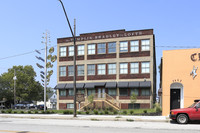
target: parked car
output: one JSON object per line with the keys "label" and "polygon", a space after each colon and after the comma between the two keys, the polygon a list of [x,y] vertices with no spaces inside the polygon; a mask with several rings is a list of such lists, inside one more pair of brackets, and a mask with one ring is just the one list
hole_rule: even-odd
{"label": "parked car", "polygon": [[37,105],[34,105],[32,102],[31,104],[27,104],[26,107],[28,109],[37,109]]}
{"label": "parked car", "polygon": [[200,120],[200,99],[198,100],[194,100],[194,102],[190,107],[186,108],[178,109],[174,109],[170,111],[170,119],[175,120],[180,124],[185,124],[189,122],[187,121]]}
{"label": "parked car", "polygon": [[[44,110],[44,104],[41,104],[37,106],[37,109],[40,110]],[[47,106],[46,109],[47,111]]]}
{"label": "parked car", "polygon": [[24,104],[15,104],[14,107],[16,109],[25,109],[26,107],[26,105]]}

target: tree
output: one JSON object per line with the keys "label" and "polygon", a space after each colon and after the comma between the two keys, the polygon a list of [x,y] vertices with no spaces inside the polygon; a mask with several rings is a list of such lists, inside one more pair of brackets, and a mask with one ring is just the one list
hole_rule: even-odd
{"label": "tree", "polygon": [[137,97],[135,93],[133,91],[130,98],[132,104],[133,102],[133,104],[137,101]]}
{"label": "tree", "polygon": [[0,100],[5,97],[10,104],[13,103],[14,95],[14,90],[13,92],[14,84],[14,79],[13,81],[14,73],[14,69],[16,72],[16,78],[17,76],[16,85],[16,99],[18,102],[23,101],[35,101],[42,100],[43,98],[43,94],[44,94],[42,85],[37,81],[35,80],[36,74],[32,66],[29,65],[25,66],[13,66],[13,68],[7,70],[9,71],[4,73],[0,76]]}

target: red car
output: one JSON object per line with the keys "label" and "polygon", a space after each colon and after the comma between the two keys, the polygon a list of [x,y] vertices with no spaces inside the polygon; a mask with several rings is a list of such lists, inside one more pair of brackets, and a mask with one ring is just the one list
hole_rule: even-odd
{"label": "red car", "polygon": [[180,124],[184,124],[188,123],[189,120],[200,120],[200,99],[198,100],[194,100],[194,103],[189,107],[188,108],[176,109],[170,111],[170,119],[175,120]]}

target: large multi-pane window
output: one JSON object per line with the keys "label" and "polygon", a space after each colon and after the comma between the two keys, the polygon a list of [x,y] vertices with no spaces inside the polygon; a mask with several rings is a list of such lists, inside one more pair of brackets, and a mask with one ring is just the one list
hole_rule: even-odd
{"label": "large multi-pane window", "polygon": [[72,103],[67,103],[67,109],[73,109],[74,108],[74,104]]}
{"label": "large multi-pane window", "polygon": [[74,70],[73,66],[68,66],[68,76],[73,76],[74,74]]}
{"label": "large multi-pane window", "polygon": [[68,56],[73,56],[74,54],[74,46],[69,46],[68,49]]}
{"label": "large multi-pane window", "polygon": [[66,96],[66,90],[59,90],[59,95],[62,96]]}
{"label": "large multi-pane window", "polygon": [[142,62],[141,65],[141,72],[144,73],[150,73],[150,62]]}
{"label": "large multi-pane window", "polygon": [[139,90],[135,88],[136,89],[131,89],[131,95],[134,93],[137,97],[139,94]]}
{"label": "large multi-pane window", "polygon": [[97,45],[93,44],[88,44],[88,55],[95,54],[95,46]]}
{"label": "large multi-pane window", "polygon": [[98,54],[105,54],[106,52],[106,44],[104,43],[100,43],[97,45],[98,49]]}
{"label": "large multi-pane window", "polygon": [[59,69],[59,76],[61,77],[62,76],[66,76],[66,66],[60,66]]}
{"label": "large multi-pane window", "polygon": [[77,69],[78,73],[78,76],[83,76],[84,74],[84,65],[78,65],[77,67],[78,71]]}
{"label": "large multi-pane window", "polygon": [[137,40],[135,41],[130,41],[130,51],[132,52],[139,51],[139,41]]}
{"label": "large multi-pane window", "polygon": [[90,95],[95,94],[95,89],[89,89],[87,90],[88,96]]}
{"label": "large multi-pane window", "polygon": [[128,96],[128,89],[122,88],[123,89],[119,89],[120,93],[120,96]]}
{"label": "large multi-pane window", "polygon": [[95,65],[94,64],[90,64],[88,65],[87,66],[87,74],[90,75],[95,75]]}
{"label": "large multi-pane window", "polygon": [[150,89],[142,89],[141,91],[141,95],[144,96],[150,96]]}
{"label": "large multi-pane window", "polygon": [[128,52],[128,42],[126,41],[124,42],[120,42],[120,52]]}
{"label": "large multi-pane window", "polygon": [[120,74],[127,74],[128,72],[128,63],[120,63]]}
{"label": "large multi-pane window", "polygon": [[84,55],[84,45],[80,45],[77,47],[78,53],[78,55]]}
{"label": "large multi-pane window", "polygon": [[116,64],[108,64],[108,74],[116,74]]}
{"label": "large multi-pane window", "polygon": [[142,40],[141,43],[141,50],[144,51],[149,51],[150,49],[150,40],[149,39],[147,40]]}
{"label": "large multi-pane window", "polygon": [[112,96],[116,96],[116,89],[108,89],[108,95]]}
{"label": "large multi-pane window", "polygon": [[73,89],[69,89],[69,93],[68,94],[69,96],[73,96],[74,94],[74,90]]}
{"label": "large multi-pane window", "polygon": [[78,89],[77,93],[84,94],[85,96],[85,90],[83,89]]}
{"label": "large multi-pane window", "polygon": [[60,49],[59,53],[60,57],[62,57],[66,56],[66,47],[65,46],[61,46]]}
{"label": "large multi-pane window", "polygon": [[131,70],[131,74],[135,74],[139,73],[139,63],[137,62],[133,63],[130,64]]}
{"label": "large multi-pane window", "polygon": [[108,44],[108,53],[116,53],[116,42],[111,42],[109,43]]}
{"label": "large multi-pane window", "polygon": [[98,71],[98,75],[105,75],[106,71],[106,65],[104,64],[98,64],[98,68],[97,66]]}

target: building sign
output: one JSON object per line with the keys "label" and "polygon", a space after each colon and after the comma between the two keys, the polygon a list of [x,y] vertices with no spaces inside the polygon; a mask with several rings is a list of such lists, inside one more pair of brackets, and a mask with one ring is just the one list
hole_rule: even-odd
{"label": "building sign", "polygon": [[191,73],[189,74],[193,76],[193,80],[197,75],[196,70],[197,72],[198,66],[196,69],[195,66],[193,66],[193,69]]}
{"label": "building sign", "polygon": [[[134,31],[129,31],[121,30],[115,31],[99,32],[94,33],[80,34],[81,35],[76,37],[76,41],[86,41],[91,40],[106,39],[112,38],[127,37],[135,36],[148,35],[153,35],[153,31],[151,28],[150,30],[146,30]],[[73,42],[73,38],[71,37],[67,38],[60,38],[58,39],[58,43],[60,43]]]}
{"label": "building sign", "polygon": [[193,62],[198,61],[200,61],[200,53],[195,53],[191,55],[191,59]]}
{"label": "building sign", "polygon": [[85,101],[84,94],[82,94],[79,92],[75,95],[77,95],[77,100],[79,103],[83,101]]}

